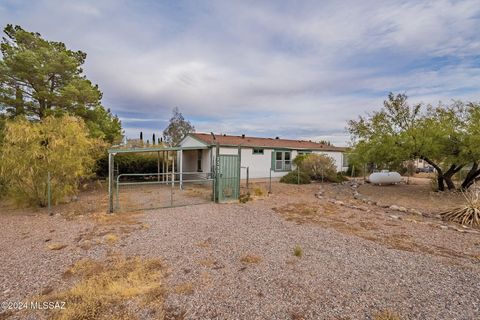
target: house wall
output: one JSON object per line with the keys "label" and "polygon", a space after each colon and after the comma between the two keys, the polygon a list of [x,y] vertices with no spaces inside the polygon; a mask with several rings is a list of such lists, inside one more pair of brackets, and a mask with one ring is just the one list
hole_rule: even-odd
{"label": "house wall", "polygon": [[[241,167],[249,167],[249,178],[268,178],[270,174],[273,149],[268,149],[264,148],[264,154],[253,154],[253,148],[247,147],[241,148]],[[183,152],[183,168],[184,172],[197,172],[197,150],[187,150]],[[202,150],[202,172],[212,172],[212,160],[214,160],[216,153],[216,147]],[[343,152],[313,151],[313,153],[320,154],[324,154],[333,158],[338,171],[346,171],[348,167],[343,167]],[[192,137],[188,136],[181,143],[181,147],[205,147],[205,144]],[[220,154],[238,154],[238,147],[220,147]],[[281,177],[289,172],[272,171],[270,175],[274,178]],[[291,150],[291,156],[292,162],[298,154],[297,150]],[[246,179],[246,168],[241,169],[241,178]],[[296,168],[292,163],[292,169]]]}
{"label": "house wall", "polygon": [[204,147],[207,145],[196,139],[191,136],[186,136],[182,141],[180,144],[181,147]]}

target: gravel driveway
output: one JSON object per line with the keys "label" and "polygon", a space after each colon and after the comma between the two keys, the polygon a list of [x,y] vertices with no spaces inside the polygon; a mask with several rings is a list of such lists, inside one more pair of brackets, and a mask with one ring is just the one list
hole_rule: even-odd
{"label": "gravel driveway", "polygon": [[[428,244],[428,250],[420,251],[397,250],[379,241],[370,241],[367,235],[358,236],[324,225],[289,221],[271,208],[288,203],[307,200],[316,205],[322,202],[314,197],[316,186],[278,190],[269,198],[244,204],[203,205],[147,211],[138,217],[140,226],[129,231],[114,244],[99,244],[87,249],[81,247],[82,235],[94,234],[102,237],[104,233],[88,215],[70,220],[59,216],[49,217],[45,215],[0,215],[0,301],[28,298],[50,288],[57,289],[71,285],[61,275],[69,265],[82,258],[102,259],[109,254],[116,253],[163,259],[169,269],[165,307],[170,318],[187,319],[372,319],[376,313],[387,310],[397,313],[403,319],[480,319],[480,262],[479,257],[480,236],[443,229],[424,224],[396,220],[394,224],[380,212],[364,213],[386,223],[385,233],[408,232],[411,237]],[[65,243],[67,247],[58,251],[45,249],[49,242]],[[293,254],[296,246],[302,249],[303,255],[298,257]],[[431,254],[436,247],[449,254]],[[332,195],[340,195],[337,189],[330,189]],[[384,227],[377,223],[376,234]],[[360,213],[345,212],[343,217]],[[450,254],[461,250],[469,254]],[[336,220],[334,226],[339,227],[342,223]],[[447,243],[450,249],[445,251]]]}
{"label": "gravel driveway", "polygon": [[[453,263],[449,260],[428,255],[385,248],[370,241],[348,236],[313,225],[299,225],[285,221],[270,209],[249,205],[206,205],[162,210],[148,213],[144,219],[151,227],[128,238],[122,245],[124,253],[164,257],[171,268],[170,285],[184,287],[188,284],[193,289],[188,292],[173,293],[168,296],[167,306],[190,319],[218,318],[218,319],[369,319],[378,311],[392,310],[406,319],[474,319],[480,317],[480,269],[478,263],[465,262],[460,265]],[[254,255],[262,258],[260,262],[247,264],[240,260],[246,255]],[[293,250],[296,245],[303,247],[303,257],[294,257]]]}

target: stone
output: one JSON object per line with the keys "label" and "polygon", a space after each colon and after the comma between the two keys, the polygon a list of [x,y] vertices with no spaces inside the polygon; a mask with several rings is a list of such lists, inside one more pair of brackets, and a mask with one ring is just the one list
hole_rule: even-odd
{"label": "stone", "polygon": [[395,215],[391,215],[389,216],[393,219],[400,219],[400,217]]}

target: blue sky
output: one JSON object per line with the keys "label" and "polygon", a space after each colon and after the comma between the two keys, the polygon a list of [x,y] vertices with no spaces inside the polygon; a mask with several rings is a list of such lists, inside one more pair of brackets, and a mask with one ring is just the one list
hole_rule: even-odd
{"label": "blue sky", "polygon": [[381,107],[383,100],[390,91],[409,94],[411,102],[436,103],[458,99],[476,101],[480,99],[480,0],[450,1],[355,1],[140,1],[105,0],[85,1],[38,0],[34,1],[0,0],[0,25],[11,23],[42,34],[47,39],[65,42],[69,48],[84,51],[88,54],[85,69],[86,76],[99,85],[104,94],[103,103],[121,118],[128,136],[137,137],[140,130],[147,136],[161,133],[169,118],[173,107],[178,107],[199,131],[290,138],[327,139],[339,145],[345,145],[350,141],[344,129],[348,120]]}

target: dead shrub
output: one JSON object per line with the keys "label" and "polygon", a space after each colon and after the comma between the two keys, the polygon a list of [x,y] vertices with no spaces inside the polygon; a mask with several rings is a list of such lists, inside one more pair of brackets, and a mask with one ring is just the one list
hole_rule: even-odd
{"label": "dead shrub", "polygon": [[441,213],[442,219],[448,221],[456,222],[463,225],[476,226],[476,227],[480,226],[480,190],[471,190],[463,193],[465,200],[465,204],[461,207],[446,211]]}
{"label": "dead shrub", "polygon": [[262,259],[260,256],[252,254],[248,254],[244,256],[243,256],[240,261],[245,264],[253,264],[258,263],[262,261]]}
{"label": "dead shrub", "polygon": [[78,279],[75,285],[68,290],[47,295],[43,297],[45,301],[64,301],[68,307],[64,310],[49,311],[50,318],[55,319],[136,319],[137,317],[131,309],[136,307],[148,308],[150,312],[157,313],[160,319],[163,315],[164,279],[166,272],[165,266],[158,260],[144,260],[137,257],[131,258],[117,257],[104,262],[88,260],[82,260],[78,262],[65,272],[65,276],[73,277]]}

